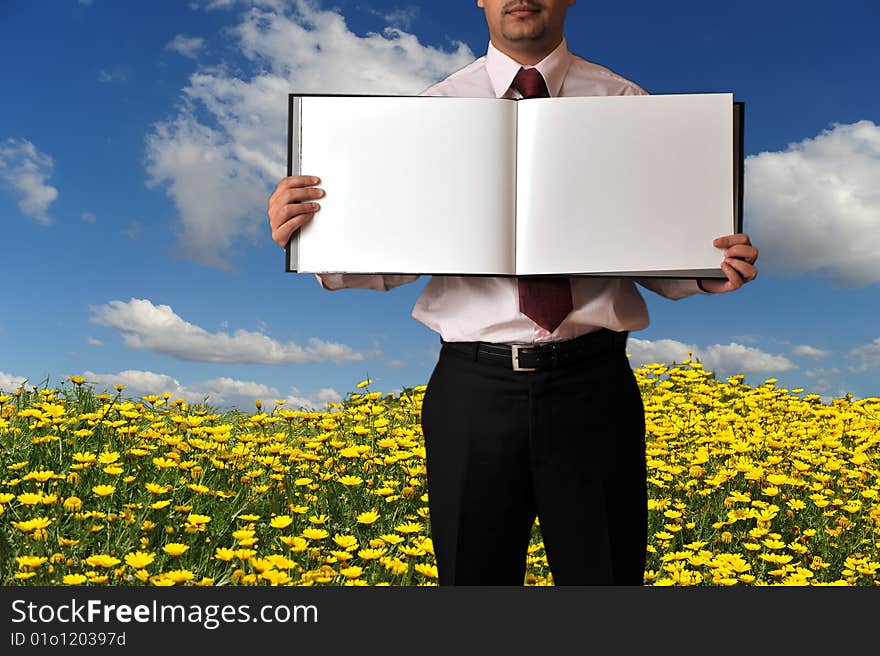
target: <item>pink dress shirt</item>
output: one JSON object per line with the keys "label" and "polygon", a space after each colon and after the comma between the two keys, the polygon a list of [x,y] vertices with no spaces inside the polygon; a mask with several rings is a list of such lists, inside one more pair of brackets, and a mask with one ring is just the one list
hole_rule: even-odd
{"label": "pink dress shirt", "polygon": [[[635,282],[670,299],[678,299],[701,292],[693,279],[640,279],[571,277],[573,309],[553,332],[548,332],[519,311],[517,278],[432,276],[417,301],[411,316],[441,335],[445,341],[481,341],[510,344],[529,344],[568,340],[603,327],[616,331],[644,329],[649,323],[648,310]],[[544,76],[551,96],[644,95],[645,90],[605,68],[569,53],[564,39],[555,50],[535,66]],[[490,42],[486,55],[425,90],[421,95],[438,96],[515,98],[519,95],[509,87],[521,65],[498,50]],[[419,279],[416,275],[317,274],[318,280],[324,289],[360,288],[386,290]]]}

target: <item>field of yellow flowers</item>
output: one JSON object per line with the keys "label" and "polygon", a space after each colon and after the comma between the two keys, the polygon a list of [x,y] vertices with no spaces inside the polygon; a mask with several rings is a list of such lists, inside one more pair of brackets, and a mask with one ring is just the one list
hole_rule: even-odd
{"label": "field of yellow flowers", "polygon": [[[325,412],[294,411],[279,401],[255,401],[256,412],[220,412],[160,393],[135,399],[123,397],[123,390],[100,393],[73,375],[56,389],[31,387],[0,393],[0,583],[7,585],[435,585],[436,570],[429,530],[424,449],[419,422],[423,385],[393,395],[369,390],[369,381]],[[721,380],[690,360],[678,365],[651,364],[636,370],[646,408],[649,503],[648,585],[880,585],[880,467],[880,399],[839,398],[825,404],[818,396],[776,387],[774,378],[750,388],[739,375]],[[527,585],[553,585],[537,522],[528,554]]]}

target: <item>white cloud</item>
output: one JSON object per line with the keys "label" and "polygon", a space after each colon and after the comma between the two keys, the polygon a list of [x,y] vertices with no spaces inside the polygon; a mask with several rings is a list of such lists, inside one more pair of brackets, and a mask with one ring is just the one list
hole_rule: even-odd
{"label": "white cloud", "polygon": [[[242,12],[238,23],[229,31],[247,63],[243,74],[235,76],[223,66],[201,66],[182,91],[182,103],[175,117],[157,124],[146,138],[148,185],[162,185],[177,207],[180,221],[179,246],[184,255],[209,266],[227,267],[235,245],[261,238],[268,239],[265,217],[266,199],[285,171],[287,102],[289,92],[414,94],[474,59],[472,52],[462,43],[455,43],[449,52],[420,43],[416,36],[390,27],[381,34],[358,35],[350,30],[340,12],[322,9],[306,0],[295,0],[278,8],[282,3],[263,2]],[[230,6],[232,2],[213,3],[206,7]]]}
{"label": "white cloud", "polygon": [[18,199],[18,206],[22,213],[42,224],[51,224],[52,220],[48,213],[48,208],[58,197],[58,190],[46,183],[52,172],[54,164],[51,157],[39,151],[29,140],[10,138],[0,144],[0,182],[9,187]]}
{"label": "white cloud", "polygon": [[126,69],[121,66],[117,66],[110,70],[103,69],[99,71],[98,77],[98,81],[104,83],[121,82],[127,80],[128,75]]}
{"label": "white cloud", "polygon": [[194,10],[204,9],[209,10],[224,9],[232,7],[239,0],[210,0],[201,3],[194,1],[189,3],[190,8]]}
{"label": "white cloud", "polygon": [[204,48],[205,40],[199,37],[187,37],[182,34],[177,34],[165,47],[165,49],[175,52],[189,58],[196,59],[201,50]]}
{"label": "white cloud", "polygon": [[701,350],[698,354],[699,359],[708,370],[728,373],[757,374],[773,374],[798,368],[798,367],[784,356],[767,353],[758,349],[731,342],[727,345],[716,344]]}
{"label": "white cloud", "polygon": [[100,374],[89,371],[85,371],[80,375],[86,379],[87,384],[93,385],[98,389],[103,388],[110,389],[118,385],[126,386],[125,395],[133,397],[143,395],[169,393],[173,396],[183,396],[183,387],[174,379],[169,376],[148,371],[126,370],[113,374]]}
{"label": "white cloud", "polygon": [[129,225],[125,230],[121,231],[124,235],[128,236],[130,239],[135,240],[139,238],[141,234],[141,227],[140,223],[136,221],[132,221]]}
{"label": "white cloud", "polygon": [[630,355],[630,363],[635,367],[654,362],[663,363],[681,362],[689,357],[697,358],[707,370],[722,374],[758,374],[775,373],[795,369],[796,365],[783,356],[770,354],[755,348],[746,346],[732,342],[727,345],[716,344],[703,348],[668,339],[652,341],[629,337],[627,350]]}
{"label": "white cloud", "polygon": [[156,352],[187,361],[284,365],[317,362],[331,360],[337,362],[364,360],[364,356],[346,345],[324,341],[316,337],[309,338],[307,348],[293,342],[281,343],[259,332],[239,330],[231,334],[224,332],[211,333],[181,318],[167,305],[155,305],[147,299],[133,299],[128,302],[114,300],[99,307],[92,307],[91,322],[115,328],[123,334],[125,343],[130,348]]}
{"label": "white cloud", "polygon": [[172,377],[147,371],[127,370],[112,374],[102,374],[86,371],[82,375],[88,383],[110,390],[117,385],[126,385],[122,395],[132,398],[150,395],[161,395],[166,392],[173,398],[183,398],[189,403],[205,403],[223,409],[237,408],[246,411],[254,411],[256,399],[262,401],[263,411],[272,412],[275,400],[286,400],[284,407],[293,409],[302,408],[316,410],[325,410],[328,401],[342,400],[342,396],[333,389],[321,389],[310,395],[303,395],[293,387],[290,394],[282,394],[275,388],[251,381],[242,381],[224,377],[183,385]]}
{"label": "white cloud", "polygon": [[861,373],[875,369],[880,368],[880,337],[870,343],[853,349],[848,353],[846,357],[857,361],[854,365],[850,366],[849,370],[856,373]]}
{"label": "white cloud", "polygon": [[823,358],[828,357],[831,353],[831,351],[819,349],[808,345],[797,345],[792,350],[792,354],[796,356],[803,356],[817,358]]}
{"label": "white cloud", "polygon": [[84,211],[81,215],[81,219],[86,223],[91,224],[96,224],[96,216],[93,212],[89,211]]}
{"label": "white cloud", "polygon": [[418,6],[411,6],[400,9],[387,13],[383,16],[384,20],[390,25],[406,30],[410,29],[413,23],[418,16],[420,10]]}
{"label": "white cloud", "polygon": [[675,340],[665,339],[652,341],[635,338],[630,336],[627,341],[627,351],[630,355],[631,366],[639,366],[650,363],[664,363],[681,362],[691,356],[697,348],[692,345],[688,345]]}
{"label": "white cloud", "polygon": [[15,392],[27,379],[23,377],[17,376],[0,371],[0,391],[7,392]]}
{"label": "white cloud", "polygon": [[[312,397],[316,402],[328,403],[331,402],[339,402],[343,400],[343,396],[338,392],[331,388],[322,388],[314,393]],[[296,388],[291,388],[292,393],[293,392],[299,393]]]}
{"label": "white cloud", "polygon": [[804,371],[804,375],[811,378],[833,376],[841,373],[840,369],[833,367],[831,368],[822,368],[806,370]]}
{"label": "white cloud", "polygon": [[91,337],[87,337],[87,344],[95,346],[99,346],[103,344],[101,340]]}
{"label": "white cloud", "polygon": [[744,203],[748,230],[761,251],[761,260],[765,269],[786,275],[817,274],[827,275],[837,285],[865,285],[880,282],[880,178],[880,127],[867,119],[851,124],[837,124],[813,138],[792,144],[784,151],[762,153],[748,157],[745,163],[746,177]]}

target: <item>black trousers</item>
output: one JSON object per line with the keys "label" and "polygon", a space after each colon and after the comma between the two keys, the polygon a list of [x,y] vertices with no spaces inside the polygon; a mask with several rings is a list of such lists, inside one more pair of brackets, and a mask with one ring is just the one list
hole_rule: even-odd
{"label": "black trousers", "polygon": [[425,393],[422,409],[422,425],[425,442],[431,531],[440,585],[523,585],[530,532],[537,515],[555,585],[642,585],[645,566],[647,531],[647,496],[644,411],[638,387],[624,350],[602,353],[585,362],[539,372],[515,372],[443,347]]}

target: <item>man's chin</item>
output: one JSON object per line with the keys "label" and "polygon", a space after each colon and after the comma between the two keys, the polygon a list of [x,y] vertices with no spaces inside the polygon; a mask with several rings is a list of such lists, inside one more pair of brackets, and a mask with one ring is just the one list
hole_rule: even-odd
{"label": "man's chin", "polygon": [[502,31],[502,36],[509,41],[515,42],[520,41],[534,41],[541,40],[544,36],[546,32],[544,26],[538,25],[518,25],[516,26],[511,26]]}

